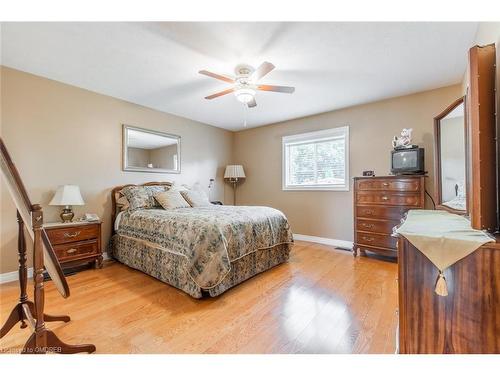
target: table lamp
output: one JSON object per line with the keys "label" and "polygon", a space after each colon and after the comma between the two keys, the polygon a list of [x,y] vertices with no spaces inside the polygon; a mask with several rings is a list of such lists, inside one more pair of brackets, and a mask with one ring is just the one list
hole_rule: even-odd
{"label": "table lamp", "polygon": [[243,166],[241,165],[228,165],[225,170],[224,179],[229,182],[233,185],[233,203],[235,206],[236,202],[236,189],[238,182],[246,177],[244,171]]}
{"label": "table lamp", "polygon": [[63,223],[67,223],[71,222],[74,216],[71,206],[76,205],[83,205],[85,204],[81,195],[80,191],[79,186],[75,185],[63,185],[59,186],[57,190],[49,204],[55,206],[65,206],[63,210],[60,215]]}

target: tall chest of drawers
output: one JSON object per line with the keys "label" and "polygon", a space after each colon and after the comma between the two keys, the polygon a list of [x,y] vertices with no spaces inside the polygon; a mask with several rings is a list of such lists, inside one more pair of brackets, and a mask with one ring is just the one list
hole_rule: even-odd
{"label": "tall chest of drawers", "polygon": [[381,177],[354,177],[354,238],[353,255],[357,257],[358,251],[365,255],[367,251],[390,256],[397,256],[397,239],[391,236],[393,227],[400,223],[401,218],[408,210],[424,208],[425,176],[385,176]]}

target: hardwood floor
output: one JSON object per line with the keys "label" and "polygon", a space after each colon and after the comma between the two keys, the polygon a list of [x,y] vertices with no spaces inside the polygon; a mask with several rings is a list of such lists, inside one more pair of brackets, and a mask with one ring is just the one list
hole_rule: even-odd
{"label": "hardwood floor", "polygon": [[[140,272],[110,261],[100,270],[87,270],[68,277],[72,295],[66,300],[60,297],[51,282],[45,283],[46,297],[45,312],[51,314],[68,314],[73,319],[68,323],[55,322],[47,324],[61,339],[71,344],[94,343],[98,353],[394,353],[397,318],[397,264],[366,257],[353,258],[350,252],[335,249],[329,246],[297,241],[289,262],[259,275],[215,298],[196,300],[182,292]],[[0,284],[0,312],[2,325],[18,298],[17,283]],[[17,326],[0,341],[0,352],[18,352],[29,336],[29,329],[22,330]]]}

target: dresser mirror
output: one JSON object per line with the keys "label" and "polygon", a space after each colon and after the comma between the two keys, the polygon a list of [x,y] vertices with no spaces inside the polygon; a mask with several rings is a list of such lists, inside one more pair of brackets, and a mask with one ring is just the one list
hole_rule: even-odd
{"label": "dresser mirror", "polygon": [[445,210],[459,214],[467,214],[468,210],[466,197],[467,193],[467,177],[468,173],[467,168],[467,137],[465,107],[465,97],[461,97],[450,105],[440,114],[434,118],[435,148],[435,172],[436,208]]}
{"label": "dresser mirror", "polygon": [[180,136],[170,134],[151,130],[143,129],[126,125],[123,125],[123,170],[128,171],[144,172],[163,173],[180,173],[181,167]]}

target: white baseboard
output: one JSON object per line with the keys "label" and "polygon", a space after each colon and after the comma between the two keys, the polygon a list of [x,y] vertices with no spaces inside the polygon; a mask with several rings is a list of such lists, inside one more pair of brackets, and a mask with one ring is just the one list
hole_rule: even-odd
{"label": "white baseboard", "polygon": [[305,241],[323,244],[345,249],[347,249],[351,250],[353,246],[353,242],[349,241],[334,239],[320,237],[298,234],[293,234],[294,241],[295,240]]}
{"label": "white baseboard", "polygon": [[[7,283],[13,281],[17,281],[19,278],[19,272],[17,271],[12,271],[14,272],[9,272],[0,274],[0,284]],[[29,268],[28,269],[28,278],[32,278],[33,274],[33,268],[31,267]]]}
{"label": "white baseboard", "polygon": [[[12,281],[16,281],[19,279],[19,275],[18,271],[11,271],[13,272],[9,272],[0,274],[0,284],[7,283]],[[28,278],[32,278],[33,274],[33,268],[31,267],[27,269],[28,273]],[[107,253],[108,252],[103,252],[103,260],[106,260],[111,259],[110,258]]]}

